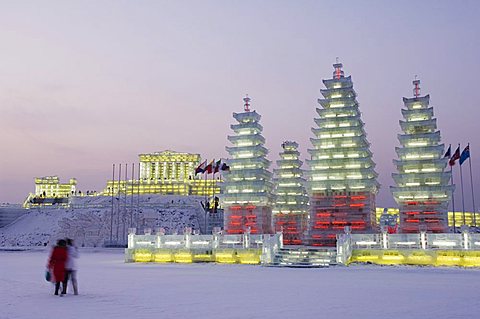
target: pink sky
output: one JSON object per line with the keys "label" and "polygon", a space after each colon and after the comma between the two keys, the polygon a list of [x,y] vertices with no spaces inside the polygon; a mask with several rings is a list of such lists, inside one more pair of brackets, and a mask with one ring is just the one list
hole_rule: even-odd
{"label": "pink sky", "polygon": [[[425,1],[379,2],[295,1],[164,1],[12,1],[0,3],[0,147],[0,202],[21,202],[34,188],[34,176],[58,175],[64,180],[76,176],[81,190],[101,190],[110,176],[112,163],[137,163],[137,154],[168,149],[199,153],[205,158],[228,157],[225,149],[233,112],[242,111],[242,97],[247,92],[252,98],[252,106],[261,116],[271,160],[276,161],[282,140],[294,140],[299,143],[303,159],[307,157],[319,91],[322,79],[330,77],[335,57],[339,57],[346,73],[352,77],[382,186],[378,199],[378,206],[393,206],[394,202],[389,191],[397,141],[403,96],[412,96],[412,79],[417,74],[422,82],[422,94],[429,92],[444,144],[471,143],[475,177],[480,173],[480,159],[476,160],[480,92],[477,78],[480,68],[480,5],[475,1]],[[466,196],[467,209],[471,208],[470,196]]]}

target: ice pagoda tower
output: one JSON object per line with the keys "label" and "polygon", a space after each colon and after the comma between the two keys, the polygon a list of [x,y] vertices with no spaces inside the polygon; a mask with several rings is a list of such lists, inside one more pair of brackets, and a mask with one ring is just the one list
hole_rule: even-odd
{"label": "ice pagoda tower", "polygon": [[419,80],[414,80],[414,98],[403,98],[405,109],[401,110],[404,120],[399,122],[403,133],[397,136],[402,147],[395,148],[399,160],[393,160],[399,173],[391,174],[397,186],[391,187],[391,191],[400,208],[400,233],[417,233],[421,231],[436,233],[443,233],[448,231],[447,209],[451,198],[454,186],[448,184],[451,177],[451,172],[444,172],[448,158],[443,158],[444,144],[440,143],[441,138],[433,112],[433,108],[429,106],[429,95],[420,96]]}
{"label": "ice pagoda tower", "polygon": [[334,246],[336,242],[336,235],[344,232],[344,227],[349,226],[353,233],[365,233],[372,232],[375,220],[375,197],[378,191],[377,173],[373,170],[375,166],[366,136],[351,77],[345,77],[341,62],[334,65],[333,78],[322,81],[327,88],[320,90],[324,98],[317,101],[323,108],[317,108],[318,118],[314,119],[319,128],[311,128],[316,137],[311,139],[314,148],[308,150],[312,159],[307,161],[310,168],[308,176],[308,188],[310,199],[310,216],[308,234],[309,245],[320,246]]}
{"label": "ice pagoda tower", "polygon": [[235,134],[227,137],[233,146],[225,148],[231,157],[227,161],[230,171],[224,177],[222,201],[224,209],[224,229],[229,234],[239,234],[249,231],[253,234],[272,233],[271,217],[272,213],[272,193],[273,185],[271,181],[272,173],[267,170],[271,163],[266,158],[268,151],[264,146],[265,138],[261,135],[263,128],[259,123],[261,116],[254,111],[250,111],[250,99],[247,95],[244,99],[244,113],[233,113],[233,116],[238,123],[230,126]]}
{"label": "ice pagoda tower", "polygon": [[273,210],[274,228],[275,232],[283,231],[283,238],[284,244],[293,245],[302,244],[303,233],[306,229],[306,224],[308,216],[308,197],[304,186],[306,181],[303,178],[302,163],[299,159],[298,145],[296,142],[286,141],[282,145],[283,151],[279,154],[281,159],[276,162],[279,169],[274,169],[274,190],[275,200]]}

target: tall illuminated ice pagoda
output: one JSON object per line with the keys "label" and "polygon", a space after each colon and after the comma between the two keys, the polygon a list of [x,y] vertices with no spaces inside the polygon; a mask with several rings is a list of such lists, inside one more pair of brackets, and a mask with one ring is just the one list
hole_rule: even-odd
{"label": "tall illuminated ice pagoda", "polygon": [[336,242],[336,235],[344,232],[345,226],[350,226],[352,233],[365,233],[372,232],[375,220],[375,197],[379,187],[372,157],[358,106],[351,76],[345,78],[341,62],[334,65],[333,78],[322,81],[327,88],[320,90],[324,98],[317,101],[323,108],[317,108],[318,118],[314,119],[319,128],[311,128],[316,137],[311,139],[314,148],[308,150],[312,159],[307,161],[310,167],[308,178],[310,201],[310,215],[308,235],[309,244],[316,246],[334,246]]}
{"label": "tall illuminated ice pagoda", "polygon": [[229,234],[239,234],[249,231],[254,234],[272,233],[271,221],[272,209],[271,211],[273,185],[271,181],[272,173],[267,170],[271,162],[265,158],[268,152],[264,146],[265,138],[261,135],[263,128],[259,123],[261,116],[254,111],[250,111],[250,99],[247,95],[244,99],[244,113],[233,113],[233,116],[238,123],[230,126],[235,134],[227,137],[233,146],[225,148],[231,157],[226,161],[231,170],[224,175],[222,202],[224,209],[224,229]]}
{"label": "tall illuminated ice pagoda", "polygon": [[391,174],[397,186],[391,187],[391,191],[400,208],[400,233],[417,233],[421,231],[439,233],[448,232],[448,225],[447,210],[454,186],[448,184],[451,177],[451,172],[444,172],[448,159],[442,157],[445,145],[440,143],[441,137],[434,117],[433,108],[429,106],[429,95],[420,96],[419,80],[414,80],[414,98],[403,98],[405,109],[401,110],[404,120],[399,122],[403,133],[397,136],[402,147],[395,148],[399,160],[393,160],[399,173]]}
{"label": "tall illuminated ice pagoda", "polygon": [[306,224],[308,216],[308,197],[304,186],[305,182],[303,178],[302,163],[299,159],[298,143],[290,141],[285,141],[282,145],[283,151],[279,154],[281,159],[276,161],[278,168],[274,170],[274,191],[275,199],[273,209],[274,228],[275,232],[283,231],[283,238],[284,244],[302,244],[303,234],[306,228]]}

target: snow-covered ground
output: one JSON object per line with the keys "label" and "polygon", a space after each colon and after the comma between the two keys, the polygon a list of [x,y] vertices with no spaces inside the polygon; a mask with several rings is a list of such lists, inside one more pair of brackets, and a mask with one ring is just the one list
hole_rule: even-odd
{"label": "snow-covered ground", "polygon": [[403,318],[478,318],[480,303],[478,296],[480,285],[480,269],[359,266],[337,267],[322,269],[269,268],[258,266],[203,264],[125,264],[122,250],[104,250],[82,249],[78,273],[80,296],[69,294],[62,298],[53,295],[53,286],[43,279],[48,250],[17,252],[0,252],[0,319],[103,318],[211,318],[276,318],[386,318],[390,319]]}

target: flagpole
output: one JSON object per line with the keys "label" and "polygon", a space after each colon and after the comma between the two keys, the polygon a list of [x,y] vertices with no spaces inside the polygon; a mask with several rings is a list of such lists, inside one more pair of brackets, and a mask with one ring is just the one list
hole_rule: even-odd
{"label": "flagpole", "polygon": [[[476,207],[475,202],[474,187],[472,173],[471,154],[469,149],[469,167],[471,186],[472,197],[473,211],[473,223],[475,227],[477,227],[476,218]],[[469,148],[469,143],[468,142],[468,146]]]}
{"label": "flagpole", "polygon": [[[456,228],[455,211],[455,201],[454,190],[453,188],[452,195],[452,201],[453,219],[453,228],[455,234],[456,232]],[[451,171],[451,184],[453,187],[454,183],[454,178],[453,169],[453,165],[450,165]],[[448,221],[448,216],[447,219]]]}
{"label": "flagpole", "polygon": [[205,173],[204,171],[204,185],[205,201],[205,205],[204,209],[205,213],[204,217],[205,219],[204,226],[205,226],[204,230],[204,234],[207,234],[207,216],[209,207],[207,205],[208,201],[207,200],[208,196],[207,191],[207,187],[208,169]]}
{"label": "flagpole", "polygon": [[111,205],[110,232],[110,245],[112,244],[113,240],[113,224],[114,206],[114,195],[115,177],[115,164],[113,164],[112,178],[111,191]]}
{"label": "flagpole", "polygon": [[465,225],[465,210],[464,195],[463,178],[462,170],[462,166],[460,163],[460,172],[461,182],[462,200],[462,215],[463,225]]}

